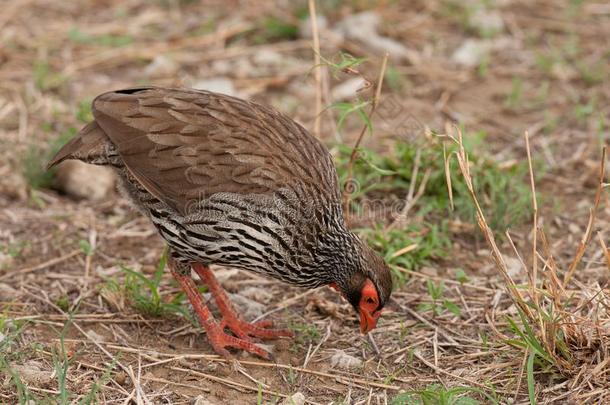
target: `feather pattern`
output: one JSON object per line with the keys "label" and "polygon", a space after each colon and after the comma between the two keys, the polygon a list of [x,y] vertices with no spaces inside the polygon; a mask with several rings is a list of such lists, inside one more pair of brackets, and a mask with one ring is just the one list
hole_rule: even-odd
{"label": "feather pattern", "polygon": [[274,277],[294,284],[311,287],[334,283],[347,286],[358,272],[378,284],[382,302],[389,298],[392,282],[384,262],[346,228],[343,218],[338,180],[332,159],[326,148],[297,123],[271,108],[236,98],[201,90],[146,87],[104,93],[94,100],[92,109],[95,120],[89,124],[49,162],[52,166],[66,159],[79,159],[93,164],[112,165],[118,171],[124,193],[154,224],[171,247],[175,260],[187,263],[217,264],[240,268]]}

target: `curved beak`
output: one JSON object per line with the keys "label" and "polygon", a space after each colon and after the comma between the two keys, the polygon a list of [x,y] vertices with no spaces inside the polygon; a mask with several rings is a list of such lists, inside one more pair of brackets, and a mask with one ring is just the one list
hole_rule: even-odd
{"label": "curved beak", "polygon": [[366,334],[375,328],[376,326],[377,319],[379,315],[376,316],[372,315],[367,311],[360,309],[360,330],[362,334]]}

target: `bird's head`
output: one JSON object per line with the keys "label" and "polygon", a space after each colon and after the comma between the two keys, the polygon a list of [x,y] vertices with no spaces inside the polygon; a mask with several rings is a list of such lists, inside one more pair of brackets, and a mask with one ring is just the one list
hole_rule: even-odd
{"label": "bird's head", "polygon": [[352,305],[359,315],[361,332],[365,334],[374,329],[382,310],[389,299],[392,291],[392,280],[390,270],[388,266],[382,258],[370,248],[363,243],[359,243],[360,246],[359,259],[355,266],[354,270],[347,278],[331,284],[332,287],[341,293],[344,298]]}

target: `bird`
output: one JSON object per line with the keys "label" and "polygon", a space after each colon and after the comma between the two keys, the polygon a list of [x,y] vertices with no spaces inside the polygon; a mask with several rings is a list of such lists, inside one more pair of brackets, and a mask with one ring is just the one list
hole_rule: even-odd
{"label": "bird", "polygon": [[[272,354],[255,343],[259,340],[295,336],[290,330],[273,329],[273,321],[246,322],[238,313],[210,267],[214,265],[245,270],[305,288],[332,287],[350,303],[359,318],[361,334],[373,330],[393,290],[390,268],[380,256],[347,227],[344,217],[338,175],[329,150],[302,126],[287,116],[268,106],[223,94],[198,89],[145,86],[102,93],[94,99],[91,107],[93,119],[48,162],[48,169],[69,158],[114,168],[118,175],[119,190],[136,209],[148,217],[168,246],[168,269],[186,294],[212,347],[217,354],[231,358],[230,348],[245,351],[269,360]],[[206,284],[216,303],[222,319],[217,321],[197,290],[197,283]]]}

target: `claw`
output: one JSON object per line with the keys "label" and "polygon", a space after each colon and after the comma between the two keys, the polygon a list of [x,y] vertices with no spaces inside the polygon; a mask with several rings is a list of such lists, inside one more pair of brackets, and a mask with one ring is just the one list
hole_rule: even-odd
{"label": "claw", "polygon": [[257,323],[249,323],[236,317],[226,317],[226,314],[221,323],[242,339],[246,340],[250,340],[250,337],[265,339],[275,339],[281,337],[294,337],[294,333],[290,330],[278,329],[269,329],[273,324],[273,322],[269,320],[256,322]]}
{"label": "claw", "polygon": [[206,266],[196,263],[192,267],[204,283],[208,286],[211,293],[215,300],[219,310],[223,317],[220,325],[229,329],[237,336],[243,340],[250,341],[250,337],[265,339],[273,339],[281,337],[293,337],[294,335],[290,330],[270,329],[274,322],[267,320],[251,323],[242,320],[235,310],[223,288],[216,279],[212,271]]}
{"label": "claw", "polygon": [[216,328],[212,328],[207,331],[209,342],[217,353],[228,359],[232,358],[231,354],[225,349],[228,347],[244,350],[257,355],[267,360],[271,360],[272,356],[270,353],[256,345],[251,340],[247,340],[230,335],[226,333],[218,325]]}

